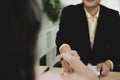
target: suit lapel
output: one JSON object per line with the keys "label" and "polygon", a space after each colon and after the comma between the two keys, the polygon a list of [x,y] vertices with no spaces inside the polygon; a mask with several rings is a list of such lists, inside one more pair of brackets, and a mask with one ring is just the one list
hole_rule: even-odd
{"label": "suit lapel", "polygon": [[97,47],[95,46],[99,46],[98,45],[100,42],[99,43],[100,39],[101,35],[102,35],[100,31],[101,31],[101,30],[104,26],[103,27],[104,21],[103,17],[104,18],[105,18],[104,13],[102,12],[104,12],[102,8],[102,6],[100,6],[100,10],[99,17],[97,23],[96,31],[95,36],[93,48],[93,50]]}
{"label": "suit lapel", "polygon": [[81,18],[81,21],[82,25],[81,23],[82,30],[81,28],[82,32],[82,33],[84,37],[85,42],[86,40],[86,47],[87,45],[89,49],[91,49],[89,35],[89,31],[87,17],[83,7],[83,3],[81,9],[82,12],[80,12],[81,16],[80,14]]}

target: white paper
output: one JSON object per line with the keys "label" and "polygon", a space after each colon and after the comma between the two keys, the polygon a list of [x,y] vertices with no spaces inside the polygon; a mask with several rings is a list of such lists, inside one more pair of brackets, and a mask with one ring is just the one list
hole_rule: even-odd
{"label": "white paper", "polygon": [[90,66],[88,66],[93,72],[97,73],[95,74],[99,76],[101,74],[99,73],[101,72],[97,71],[97,67],[95,66],[88,65]]}

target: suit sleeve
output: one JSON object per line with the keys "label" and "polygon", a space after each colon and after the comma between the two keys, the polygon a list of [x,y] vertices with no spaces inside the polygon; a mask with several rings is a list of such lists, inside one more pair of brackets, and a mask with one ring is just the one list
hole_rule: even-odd
{"label": "suit sleeve", "polygon": [[59,31],[57,32],[56,39],[57,50],[57,54],[59,54],[59,47],[64,43],[69,44],[69,39],[70,35],[69,32],[70,34],[69,28],[71,21],[70,17],[71,19],[71,9],[73,9],[69,6],[70,7],[65,7],[62,12],[59,25]]}
{"label": "suit sleeve", "polygon": [[110,51],[112,52],[111,59],[112,60],[114,65],[113,70],[114,71],[120,71],[120,46],[119,48],[120,44],[120,33],[119,29],[120,25],[120,17],[118,12],[117,11],[115,16],[114,17],[116,18],[113,18],[113,22],[112,25],[114,23],[113,29],[111,29],[115,31],[110,33],[112,33],[111,37],[112,35],[111,40],[111,50]]}

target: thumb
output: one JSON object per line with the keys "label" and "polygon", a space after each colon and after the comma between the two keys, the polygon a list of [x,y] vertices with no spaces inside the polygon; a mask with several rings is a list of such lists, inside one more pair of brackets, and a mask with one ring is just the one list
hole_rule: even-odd
{"label": "thumb", "polygon": [[100,64],[97,64],[97,69],[99,72],[102,68],[102,63],[98,63]]}

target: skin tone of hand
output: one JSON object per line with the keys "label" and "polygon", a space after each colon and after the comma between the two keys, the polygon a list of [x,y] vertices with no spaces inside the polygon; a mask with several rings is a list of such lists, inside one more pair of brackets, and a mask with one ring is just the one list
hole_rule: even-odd
{"label": "skin tone of hand", "polygon": [[[70,67],[68,62],[67,62],[62,58],[61,57],[60,61],[62,65],[62,69],[63,67],[64,72],[69,74],[74,73],[74,70],[71,68]],[[70,54],[78,58],[79,60],[80,58],[76,51],[72,50],[71,50],[70,46],[63,46],[61,50],[60,51],[61,55],[63,53],[67,53],[65,54],[69,53],[67,54],[72,53]]]}
{"label": "skin tone of hand", "polygon": [[[100,71],[102,70],[101,74],[104,76],[105,76],[109,73],[111,66],[112,65],[108,62],[110,61],[105,60],[107,61],[100,63],[97,64],[97,70]],[[66,53],[72,53],[70,54],[78,58],[79,60],[80,58],[80,57],[77,52],[77,51],[71,49],[69,45],[67,46],[63,46],[61,50],[60,51],[61,54]],[[64,72],[69,73],[73,73],[74,71],[74,70],[70,68],[68,63],[63,59],[61,61],[62,66],[64,70]]]}
{"label": "skin tone of hand", "polygon": [[109,73],[111,66],[110,68],[111,64],[108,62],[110,61],[105,60],[107,61],[97,64],[97,70],[100,71],[102,70],[101,74],[104,76],[105,76]]}
{"label": "skin tone of hand", "polygon": [[[69,50],[69,53],[63,53],[59,55],[60,59],[62,58],[68,63],[70,68],[73,69],[74,73],[75,73],[81,78],[79,79],[83,78],[81,79],[85,78],[85,80],[99,80],[96,74],[86,66],[85,65],[78,57],[72,55],[71,53],[74,53],[72,51],[70,52]],[[66,66],[65,68],[67,68]]]}
{"label": "skin tone of hand", "polygon": [[[74,70],[71,68],[70,67],[69,63],[67,62],[62,58],[61,61],[62,66],[65,73],[70,73],[68,74],[74,73]],[[68,50],[70,51],[66,51],[65,54],[67,54],[71,53],[71,55],[76,57],[76,58],[80,59],[80,58],[76,51],[72,50]],[[62,54],[63,54],[63,53],[62,52]]]}

